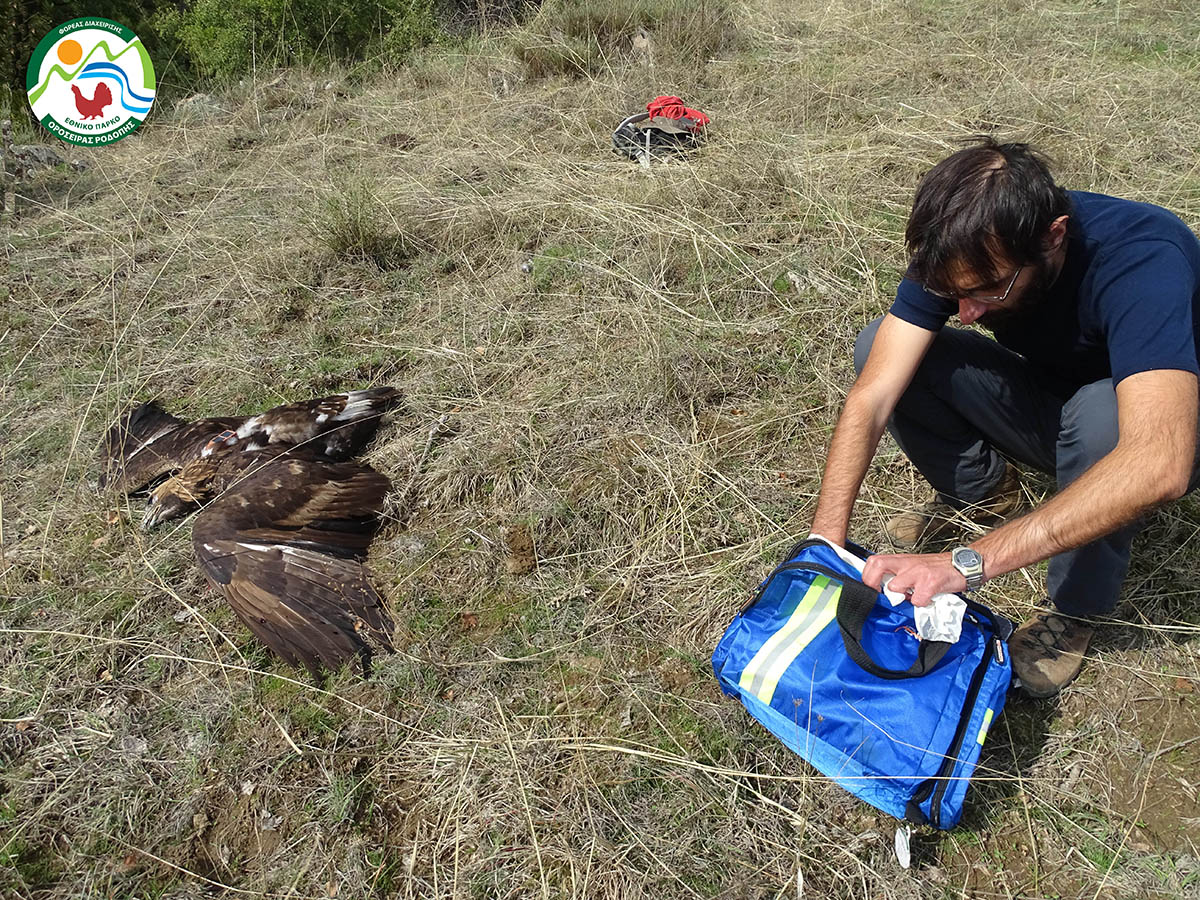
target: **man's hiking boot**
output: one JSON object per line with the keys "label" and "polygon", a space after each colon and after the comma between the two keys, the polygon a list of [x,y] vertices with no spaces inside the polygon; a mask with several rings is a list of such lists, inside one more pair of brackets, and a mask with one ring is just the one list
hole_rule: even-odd
{"label": "man's hiking boot", "polygon": [[1056,695],[1079,674],[1084,657],[1095,629],[1081,620],[1051,612],[1039,614],[1016,630],[1009,641],[1009,645],[1013,675],[1019,679],[1026,694],[1036,698],[1046,698]]}
{"label": "man's hiking boot", "polygon": [[916,509],[902,513],[888,520],[883,528],[895,547],[910,549],[922,543],[949,539],[957,535],[963,520],[981,526],[994,525],[1021,507],[1022,499],[1018,470],[1010,464],[1006,464],[1005,470],[999,482],[984,499],[959,510],[943,500],[939,494]]}

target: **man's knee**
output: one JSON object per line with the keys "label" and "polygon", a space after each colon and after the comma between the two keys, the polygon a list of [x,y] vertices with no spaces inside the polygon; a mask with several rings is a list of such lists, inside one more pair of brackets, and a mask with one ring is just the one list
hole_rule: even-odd
{"label": "man's knee", "polygon": [[1081,387],[1063,407],[1058,444],[1059,468],[1070,470],[1073,478],[1113,450],[1119,437],[1116,393],[1111,380],[1107,379]]}
{"label": "man's knee", "polygon": [[857,336],[854,347],[854,365],[857,374],[861,374],[867,360],[877,332],[883,317],[881,316],[866,325]]}

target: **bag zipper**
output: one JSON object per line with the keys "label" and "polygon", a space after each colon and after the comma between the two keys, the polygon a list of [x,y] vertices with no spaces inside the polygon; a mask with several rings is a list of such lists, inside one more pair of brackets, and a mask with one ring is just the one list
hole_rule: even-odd
{"label": "bag zipper", "polygon": [[[940,828],[940,806],[955,766],[975,707],[985,674],[994,655],[994,647],[982,652],[980,662],[973,673],[963,705],[963,711],[946,757],[936,775],[922,783],[912,796],[912,801],[919,805],[933,792],[928,820],[936,828]],[[994,635],[997,629],[995,619],[987,609],[967,599],[968,607],[978,627],[982,625],[980,615],[987,619]]]}

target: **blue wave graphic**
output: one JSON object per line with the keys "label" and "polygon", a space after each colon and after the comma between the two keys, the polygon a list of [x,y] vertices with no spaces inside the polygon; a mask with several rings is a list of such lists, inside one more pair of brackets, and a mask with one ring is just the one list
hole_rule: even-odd
{"label": "blue wave graphic", "polygon": [[[125,70],[113,63],[107,62],[93,62],[85,65],[81,73],[77,75],[77,79],[99,79],[107,77],[116,77],[119,83],[120,103],[123,108],[132,113],[144,114],[149,112],[154,97],[140,95],[134,91],[130,85],[128,76]],[[132,106],[126,102],[126,94],[134,100],[146,105],[142,106]]]}
{"label": "blue wave graphic", "polygon": [[112,62],[90,62],[84,68],[82,72],[86,73],[95,71],[113,73],[119,76],[124,83],[130,97],[137,101],[148,105],[153,102],[153,96],[143,96],[134,91],[129,82],[128,76],[124,69]]}

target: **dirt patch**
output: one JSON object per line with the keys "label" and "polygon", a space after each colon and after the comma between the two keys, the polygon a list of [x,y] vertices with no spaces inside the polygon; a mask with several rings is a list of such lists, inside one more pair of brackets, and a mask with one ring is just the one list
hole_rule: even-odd
{"label": "dirt patch", "polygon": [[193,834],[190,843],[190,852],[193,859],[201,865],[201,871],[232,873],[240,869],[245,860],[269,858],[281,843],[282,818],[271,810],[256,793],[253,785],[247,783],[236,790],[227,785],[219,785],[206,791],[192,817]]}
{"label": "dirt patch", "polygon": [[526,523],[514,523],[502,528],[502,537],[506,552],[505,569],[509,574],[518,575],[530,573],[537,565],[537,559],[532,532]]}
{"label": "dirt patch", "polygon": [[1117,752],[1105,755],[1104,775],[1097,786],[1104,788],[1109,809],[1133,825],[1129,840],[1135,850],[1180,851],[1200,856],[1200,703],[1192,689],[1182,693],[1179,683],[1192,687],[1190,681],[1179,679],[1162,697],[1146,702],[1132,733],[1137,742],[1120,746]]}

